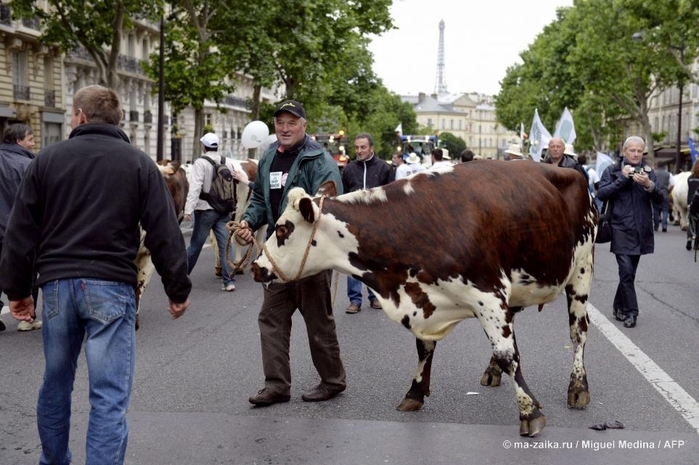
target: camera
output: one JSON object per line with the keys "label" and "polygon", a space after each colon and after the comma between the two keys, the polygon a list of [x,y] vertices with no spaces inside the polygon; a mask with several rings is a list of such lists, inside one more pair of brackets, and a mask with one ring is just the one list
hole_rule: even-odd
{"label": "camera", "polygon": [[638,167],[634,167],[634,173],[636,173],[637,174],[642,172],[643,170],[644,169],[640,166],[636,166]]}

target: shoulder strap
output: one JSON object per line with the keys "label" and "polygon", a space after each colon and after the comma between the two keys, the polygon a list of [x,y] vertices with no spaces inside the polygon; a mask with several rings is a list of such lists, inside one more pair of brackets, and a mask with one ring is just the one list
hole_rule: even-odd
{"label": "shoulder strap", "polygon": [[203,156],[199,158],[202,159],[203,159],[210,163],[212,166],[216,167],[216,162],[211,159],[210,158],[206,156]]}

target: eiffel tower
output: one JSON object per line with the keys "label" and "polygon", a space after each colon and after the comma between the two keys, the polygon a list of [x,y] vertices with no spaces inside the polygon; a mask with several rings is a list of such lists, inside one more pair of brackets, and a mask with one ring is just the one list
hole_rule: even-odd
{"label": "eiffel tower", "polygon": [[438,55],[436,76],[435,85],[435,93],[439,95],[448,93],[446,80],[444,50],[444,34],[445,24],[442,19],[439,24],[439,40]]}

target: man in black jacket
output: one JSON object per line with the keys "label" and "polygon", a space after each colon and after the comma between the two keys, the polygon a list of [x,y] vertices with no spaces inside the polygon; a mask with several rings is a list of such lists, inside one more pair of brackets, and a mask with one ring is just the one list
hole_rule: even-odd
{"label": "man in black jacket", "polygon": [[[35,145],[33,132],[30,126],[21,123],[17,123],[9,126],[4,133],[3,142],[0,146],[0,253],[1,253],[7,222],[21,181],[27,168],[35,156],[30,150]],[[33,322],[21,321],[17,326],[18,331],[28,331],[41,328],[42,322],[36,318]],[[32,292],[35,302],[39,292],[34,288]],[[6,330],[4,323],[0,320],[0,331]],[[4,307],[0,301],[0,308]],[[3,289],[0,285],[0,293]]]}
{"label": "man in black jacket", "polygon": [[[27,170],[8,222],[0,265],[0,279],[10,302],[11,313],[18,320],[33,322],[34,302],[30,294],[34,264],[39,274],[37,285],[41,286],[43,298],[43,339],[45,371],[37,405],[37,419],[42,448],[41,463],[71,463],[69,446],[72,392],[78,359],[84,339],[89,382],[91,409],[87,434],[86,463],[123,464],[128,435],[126,417],[134,374],[135,346],[135,289],[137,277],[134,259],[140,244],[140,224],[147,233],[145,241],[170,301],[169,310],[172,318],[179,318],[187,308],[191,284],[188,277],[185,245],[174,210],[172,200],[157,166],[149,156],[132,146],[119,126],[122,110],[117,94],[110,89],[94,85],[80,89],[74,96],[70,139],[44,148]],[[34,261],[33,250],[39,250]]]}
{"label": "man in black jacket", "polygon": [[[369,189],[390,183],[391,169],[387,163],[375,156],[373,137],[365,132],[356,136],[354,140],[354,146],[357,158],[345,167],[342,173],[343,188],[345,193],[363,189]],[[362,282],[348,275],[347,280],[348,296],[350,303],[345,313],[354,314],[361,310],[362,298]],[[381,306],[370,288],[367,289],[371,308],[381,309]]]}

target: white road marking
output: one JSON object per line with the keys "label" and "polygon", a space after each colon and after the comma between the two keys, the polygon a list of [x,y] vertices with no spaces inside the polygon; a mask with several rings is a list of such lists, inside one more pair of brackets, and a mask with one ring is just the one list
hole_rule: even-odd
{"label": "white road marking", "polygon": [[587,310],[591,321],[600,331],[629,361],[646,379],[682,416],[699,434],[699,403],[676,382],[596,308],[589,303]]}

